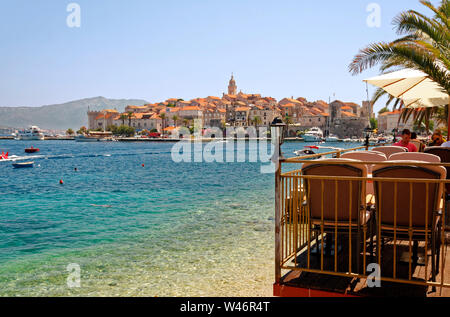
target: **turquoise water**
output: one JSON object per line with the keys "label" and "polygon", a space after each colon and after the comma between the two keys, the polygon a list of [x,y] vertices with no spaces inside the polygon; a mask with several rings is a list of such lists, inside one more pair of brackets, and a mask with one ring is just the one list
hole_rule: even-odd
{"label": "turquoise water", "polygon": [[[0,185],[0,296],[238,296],[270,296],[273,279],[273,219],[274,175],[260,173],[261,163],[176,163],[171,160],[171,143],[79,143],[68,141],[49,141],[33,143],[24,141],[0,141],[0,151],[9,151],[11,155],[23,155],[24,148],[33,145],[41,149],[34,169],[13,169],[10,162],[0,162],[0,173],[2,181]],[[67,286],[67,265],[77,263],[81,269],[81,287],[72,289]],[[304,147],[303,143],[286,143],[282,148],[288,154]],[[61,178],[65,185],[58,184]]]}

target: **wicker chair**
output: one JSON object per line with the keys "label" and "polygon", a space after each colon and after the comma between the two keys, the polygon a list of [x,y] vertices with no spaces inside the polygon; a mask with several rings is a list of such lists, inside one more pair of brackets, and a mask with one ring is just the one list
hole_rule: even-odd
{"label": "wicker chair", "polygon": [[[323,232],[327,233],[327,247],[329,251],[333,236],[338,230],[338,235],[349,235],[349,240],[351,233],[356,233],[356,253],[357,255],[356,262],[358,273],[360,272],[361,234],[369,229],[370,231],[369,235],[371,239],[371,252],[373,248],[372,219],[372,213],[361,206],[366,193],[363,190],[363,181],[337,181],[337,194],[336,191],[336,181],[332,180],[314,180],[310,179],[305,181],[306,205],[309,211],[310,219],[309,225],[310,232],[316,232],[316,238],[317,254],[319,254],[318,249],[318,238],[319,232]],[[302,169],[303,176],[336,176],[359,177],[367,177],[367,167],[359,161],[348,159],[333,159],[331,160],[320,160],[305,164]],[[333,165],[323,163],[333,162]]]}
{"label": "wicker chair", "polygon": [[386,155],[387,159],[390,159],[390,156],[393,154],[398,153],[402,153],[407,152],[407,149],[403,147],[395,146],[385,146],[381,147],[377,147],[372,150],[374,151],[383,153]]}
{"label": "wicker chair", "polygon": [[394,182],[377,181],[377,178],[404,178],[427,179],[446,179],[446,170],[440,166],[430,166],[426,168],[414,165],[421,162],[415,161],[391,161],[399,164],[395,166],[381,167],[374,169],[373,173],[376,201],[376,214],[378,229],[381,234],[377,239],[377,248],[381,253],[383,239],[387,237],[392,238],[395,234],[397,240],[410,240],[409,232],[414,245],[413,252],[413,262],[417,263],[418,242],[427,240],[432,242],[432,280],[435,281],[439,262],[439,246],[440,224],[441,218],[439,209],[444,187],[436,183],[428,183],[428,193],[426,182],[398,182],[396,192]]}

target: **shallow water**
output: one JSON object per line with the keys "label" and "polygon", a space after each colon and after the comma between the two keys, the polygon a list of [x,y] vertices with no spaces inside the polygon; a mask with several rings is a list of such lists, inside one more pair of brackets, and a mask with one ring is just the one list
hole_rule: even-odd
{"label": "shallow water", "polygon": [[[0,196],[0,296],[206,296],[270,296],[272,292],[273,274],[274,174],[260,174],[261,163],[174,163],[171,158],[172,143],[78,143],[70,141],[51,141],[37,142],[0,140],[0,151],[9,151],[11,155],[23,155],[24,148],[32,145],[41,149],[33,169],[13,169],[10,162],[0,162]],[[77,263],[81,269],[81,288],[67,287],[67,265]],[[282,150],[287,154],[304,147],[304,143],[286,143]],[[330,146],[348,147],[358,145],[341,143]],[[61,178],[65,185],[58,184]]]}

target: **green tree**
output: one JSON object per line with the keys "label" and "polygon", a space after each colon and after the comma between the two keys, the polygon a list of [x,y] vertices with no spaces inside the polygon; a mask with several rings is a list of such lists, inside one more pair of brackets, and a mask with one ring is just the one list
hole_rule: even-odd
{"label": "green tree", "polygon": [[389,108],[386,106],[385,107],[381,109],[378,113],[380,115],[387,112],[390,112]]}
{"label": "green tree", "polygon": [[83,126],[83,127],[80,128],[77,132],[77,134],[83,134],[87,133],[87,128]]}
{"label": "green tree", "polygon": [[113,132],[114,135],[114,131],[118,128],[114,125],[111,125],[106,127],[106,131]]}
{"label": "green tree", "polygon": [[166,119],[167,117],[165,113],[162,113],[159,115],[162,120],[162,134],[164,137],[165,133],[166,123]]}
{"label": "green tree", "polygon": [[131,137],[135,135],[135,130],[133,127],[125,126],[127,125],[122,125],[120,126],[115,128],[114,131],[112,131],[114,135],[120,136],[124,136]]}
{"label": "green tree", "polygon": [[74,132],[70,127],[66,132],[66,134],[70,136],[74,134]]}
{"label": "green tree", "polygon": [[430,122],[415,122],[413,128],[414,131],[422,134],[423,133],[427,133],[427,135],[429,131],[433,131],[434,129],[434,122],[432,121],[428,121]]}
{"label": "green tree", "polygon": [[378,122],[376,118],[371,118],[370,121],[370,126],[372,130],[374,130],[378,128]]}
{"label": "green tree", "polygon": [[122,125],[125,125],[125,120],[127,119],[128,115],[124,113],[123,112],[120,116],[120,120],[122,120]]}
{"label": "green tree", "polygon": [[255,128],[259,128],[258,127],[262,122],[261,117],[257,116],[256,115],[253,119],[253,122],[255,126]]}
{"label": "green tree", "polygon": [[179,118],[177,115],[174,115],[172,118],[173,122],[174,120],[175,127],[177,127],[177,125]]}
{"label": "green tree", "polygon": [[[427,8],[433,12],[433,17],[429,17],[422,13],[412,10],[401,13],[394,19],[393,23],[400,38],[391,42],[381,42],[372,44],[361,50],[354,58],[349,67],[349,71],[356,75],[376,65],[380,65],[380,71],[385,72],[406,68],[419,70],[425,73],[448,93],[450,93],[450,74],[448,70],[450,63],[450,33],[449,29],[450,21],[450,0],[441,0],[440,6],[434,6],[430,1],[422,0],[420,2]],[[428,122],[438,111],[439,107],[432,108],[403,109],[401,119],[406,122],[412,115],[417,122]],[[388,104],[395,100],[394,108],[402,109],[404,105],[400,99],[388,96]],[[380,88],[374,93],[373,102],[377,101],[380,97],[387,94]]]}
{"label": "green tree", "polygon": [[134,113],[130,111],[130,112],[127,113],[127,117],[129,121],[128,126],[131,127],[131,121],[134,116]]}

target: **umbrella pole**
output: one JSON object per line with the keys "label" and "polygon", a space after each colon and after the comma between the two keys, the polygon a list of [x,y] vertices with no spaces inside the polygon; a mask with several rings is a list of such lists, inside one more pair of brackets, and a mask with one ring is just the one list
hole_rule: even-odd
{"label": "umbrella pole", "polygon": [[449,100],[449,105],[447,107],[448,116],[447,127],[447,141],[450,141],[450,102]]}

